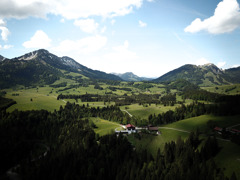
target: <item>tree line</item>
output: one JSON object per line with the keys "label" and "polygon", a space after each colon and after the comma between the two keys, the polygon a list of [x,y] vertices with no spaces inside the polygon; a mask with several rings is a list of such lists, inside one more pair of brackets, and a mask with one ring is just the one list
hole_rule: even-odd
{"label": "tree line", "polygon": [[[58,111],[50,112],[45,110],[37,111],[20,111],[16,110],[10,113],[3,111],[0,112],[0,141],[1,145],[0,154],[0,178],[6,178],[5,173],[9,168],[19,164],[18,173],[22,179],[34,179],[38,180],[45,179],[119,179],[135,179],[144,180],[148,179],[153,180],[158,179],[162,180],[175,179],[212,179],[220,179],[229,180],[224,175],[223,171],[217,167],[215,163],[212,159],[219,150],[217,142],[214,137],[209,137],[198,150],[198,146],[201,142],[198,137],[198,133],[191,133],[188,139],[184,141],[180,138],[175,142],[166,143],[164,149],[159,150],[155,158],[144,149],[136,151],[126,138],[120,134],[119,138],[114,134],[101,137],[97,137],[90,125],[88,118],[94,115],[104,117],[119,111],[117,107],[99,108],[91,108],[74,104],[67,103],[65,107],[61,107]],[[37,157],[45,151],[38,149],[34,152],[34,146],[40,143],[46,145],[50,149],[46,155],[39,158]],[[235,173],[231,179],[236,179]]]}
{"label": "tree line", "polygon": [[161,97],[161,95],[159,94],[145,94],[139,93],[138,95],[134,94],[130,95],[125,94],[123,95],[118,95],[111,93],[107,93],[104,95],[95,94],[91,94],[85,93],[87,94],[80,95],[70,94],[64,95],[62,94],[58,95],[57,100],[62,99],[75,99],[77,103],[79,98],[81,101],[82,102],[116,102],[114,103],[118,106],[128,105],[136,103],[141,104],[139,105],[146,104],[163,104],[169,106],[173,106],[177,103],[176,100],[176,94],[168,94]]}
{"label": "tree line", "polygon": [[210,104],[206,104],[195,101],[191,104],[187,105],[182,104],[180,107],[176,107],[174,111],[170,110],[166,112],[160,113],[158,115],[154,114],[149,115],[148,119],[148,123],[156,126],[158,125],[167,124],[181,120],[188,118],[194,117],[206,114],[212,114],[220,116],[228,116],[240,114],[239,110],[240,108],[240,95],[233,95],[231,96],[221,96],[215,101],[219,103]]}

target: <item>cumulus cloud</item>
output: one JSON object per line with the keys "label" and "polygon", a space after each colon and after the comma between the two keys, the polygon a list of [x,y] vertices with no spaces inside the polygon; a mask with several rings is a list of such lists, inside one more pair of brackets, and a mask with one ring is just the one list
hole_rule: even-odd
{"label": "cumulus cloud", "polygon": [[240,9],[237,0],[224,0],[218,4],[216,9],[215,10],[214,15],[202,21],[202,20],[198,18],[194,20],[191,24],[184,29],[185,32],[195,33],[201,31],[206,31],[212,34],[217,34],[228,33],[233,31],[239,27],[240,27]]}
{"label": "cumulus cloud", "polygon": [[53,48],[53,52],[54,51],[57,53],[62,55],[71,53],[72,52],[78,52],[78,54],[87,54],[95,52],[99,50],[105,46],[107,42],[107,38],[103,36],[97,35],[95,36],[91,36],[83,38],[79,40],[65,40],[60,43],[59,46]]}
{"label": "cumulus cloud", "polygon": [[233,65],[232,68],[235,68],[240,67],[239,63],[238,65]]}
{"label": "cumulus cloud", "polygon": [[2,30],[1,35],[2,39],[5,41],[9,40],[8,39],[8,35],[9,37],[10,31],[9,32],[8,28],[1,26],[0,27],[1,32]]}
{"label": "cumulus cloud", "polygon": [[18,0],[1,0],[0,3],[0,17],[5,18],[15,18],[19,19],[24,18],[31,16],[40,17],[45,17],[47,13],[51,11],[50,5],[47,0],[31,0],[33,1],[27,0],[20,1]]}
{"label": "cumulus cloud", "polygon": [[99,25],[100,24],[96,23],[94,19],[82,19],[80,20],[76,20],[74,21],[74,25],[80,27],[80,29],[84,32],[88,33],[92,33],[96,32],[97,29]]}
{"label": "cumulus cloud", "polygon": [[8,35],[9,37],[10,32],[6,26],[6,22],[2,19],[0,19],[0,28],[2,40],[7,41],[8,39]]}
{"label": "cumulus cloud", "polygon": [[148,25],[140,20],[139,21],[139,26],[142,27],[146,27]]}
{"label": "cumulus cloud", "polygon": [[33,36],[30,40],[23,43],[23,46],[26,48],[47,48],[51,46],[51,41],[52,41],[44,31],[40,30],[38,30]]}
{"label": "cumulus cloud", "polygon": [[2,20],[4,19],[0,19],[0,26],[5,26],[6,25],[5,21]]}
{"label": "cumulus cloud", "polygon": [[225,66],[226,64],[226,62],[218,62],[217,64],[218,68],[221,68]]}
{"label": "cumulus cloud", "polygon": [[126,40],[125,40],[123,45],[114,47],[112,48],[112,52],[109,53],[104,56],[105,59],[108,60],[120,61],[123,62],[121,61],[129,62],[133,60],[136,60],[138,57],[136,53],[129,50],[129,42]]}
{"label": "cumulus cloud", "polygon": [[205,58],[201,58],[197,60],[195,64],[198,65],[204,65],[212,62],[209,61]]}
{"label": "cumulus cloud", "polygon": [[3,45],[5,46],[0,45],[0,49],[6,49],[4,50],[12,48],[14,46],[12,45]]}
{"label": "cumulus cloud", "polygon": [[114,25],[116,21],[117,20],[112,19],[111,22],[112,25]]}
{"label": "cumulus cloud", "polygon": [[31,16],[39,17],[43,18],[50,13],[54,14],[59,15],[67,19],[73,19],[86,18],[92,16],[100,16],[107,17],[122,16],[128,14],[132,12],[134,8],[141,8],[143,0],[84,0],[20,0],[22,1],[16,0],[0,0],[0,17],[7,18],[25,18]]}

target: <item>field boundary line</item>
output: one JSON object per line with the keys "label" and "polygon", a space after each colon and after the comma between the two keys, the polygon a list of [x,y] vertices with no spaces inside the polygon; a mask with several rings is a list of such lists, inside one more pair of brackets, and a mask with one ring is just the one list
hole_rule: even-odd
{"label": "field boundary line", "polygon": [[191,133],[188,131],[184,130],[175,128],[165,127],[159,127],[159,129],[166,129],[178,131],[187,133]]}

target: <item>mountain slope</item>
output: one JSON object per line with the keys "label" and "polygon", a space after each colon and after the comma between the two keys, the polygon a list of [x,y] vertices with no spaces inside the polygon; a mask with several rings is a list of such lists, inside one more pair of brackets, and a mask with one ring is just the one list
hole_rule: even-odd
{"label": "mountain slope", "polygon": [[78,73],[87,77],[96,79],[115,80],[122,80],[117,76],[99,71],[93,70],[82,65],[78,63],[74,60],[68,57],[59,57],[55,55],[50,53],[47,50],[42,49],[35,51],[26,54],[22,56],[11,59],[7,59],[0,61],[0,87],[4,88],[13,86],[17,84],[23,85],[40,84],[51,84],[64,75],[60,70],[65,70],[65,71]]}
{"label": "mountain slope", "polygon": [[178,79],[183,79],[188,81],[194,84],[202,86],[208,86],[226,84],[236,83],[240,83],[239,75],[240,72],[238,68],[232,69],[227,70],[223,71],[213,64],[208,64],[200,66],[193,65],[189,64],[187,64],[169,72],[158,78],[153,81],[155,81],[159,82],[174,81]]}
{"label": "mountain slope", "polygon": [[240,67],[236,67],[238,68],[232,68],[225,70],[225,79],[227,79],[227,80],[232,82],[233,83],[240,83]]}
{"label": "mountain slope", "polygon": [[119,74],[115,73],[113,74],[116,75],[120,77],[122,79],[126,81],[149,81],[153,79],[150,78],[140,77],[136,75],[131,72],[127,72],[123,74]]}
{"label": "mountain slope", "polygon": [[0,62],[6,59],[6,58],[0,55]]}

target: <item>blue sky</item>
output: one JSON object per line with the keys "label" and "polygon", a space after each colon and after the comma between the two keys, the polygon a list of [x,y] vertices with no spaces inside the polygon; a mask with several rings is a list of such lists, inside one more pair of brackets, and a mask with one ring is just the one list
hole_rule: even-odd
{"label": "blue sky", "polygon": [[107,72],[107,73],[116,72],[117,73],[132,72],[140,76],[151,77],[158,77],[171,70],[185,64],[193,64],[200,65],[208,63],[213,63],[222,69],[240,66],[240,16],[239,1],[235,0],[203,0],[199,1],[185,0],[73,0],[0,0],[0,54],[5,57],[10,58],[16,57],[35,50],[43,48],[59,56],[68,56],[73,58],[80,63],[90,68]]}

